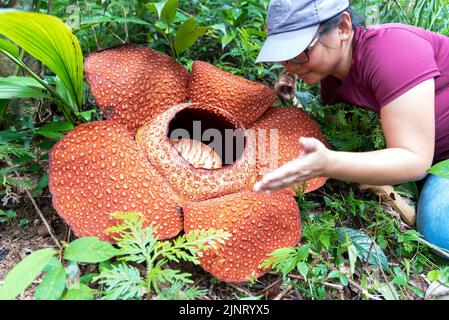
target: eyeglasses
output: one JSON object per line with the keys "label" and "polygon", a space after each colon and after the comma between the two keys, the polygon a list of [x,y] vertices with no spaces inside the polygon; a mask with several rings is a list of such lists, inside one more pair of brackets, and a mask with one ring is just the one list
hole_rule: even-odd
{"label": "eyeglasses", "polygon": [[316,45],[319,40],[321,36],[321,32],[317,34],[317,35],[307,47],[304,51],[297,56],[289,60],[281,62],[285,66],[290,62],[299,65],[307,63],[309,60],[309,56],[308,54],[311,49]]}

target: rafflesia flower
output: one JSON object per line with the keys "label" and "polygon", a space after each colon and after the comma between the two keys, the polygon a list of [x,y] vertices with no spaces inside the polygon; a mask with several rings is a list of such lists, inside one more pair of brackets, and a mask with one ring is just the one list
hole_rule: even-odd
{"label": "rafflesia flower", "polygon": [[[269,171],[293,159],[299,152],[298,138],[302,136],[314,137],[327,144],[318,126],[303,110],[289,107],[273,107],[276,97],[268,87],[225,72],[205,62],[195,61],[190,73],[180,64],[161,52],[134,45],[124,45],[92,53],[85,62],[85,75],[97,104],[107,120],[80,125],[70,132],[55,145],[50,154],[50,178],[49,185],[55,209],[73,230],[76,236],[94,236],[113,242],[106,229],[118,222],[110,214],[117,211],[138,211],[145,217],[147,222],[158,226],[156,236],[160,239],[173,238],[183,230],[187,233],[200,229],[224,229],[231,237],[217,248],[206,250],[200,260],[201,266],[220,280],[230,282],[244,282],[249,276],[258,277],[269,271],[258,268],[271,252],[279,248],[296,245],[302,237],[299,210],[292,190],[285,190],[271,194],[257,193],[252,190],[253,184]],[[315,178],[306,182],[306,193],[323,186],[326,178]]]}

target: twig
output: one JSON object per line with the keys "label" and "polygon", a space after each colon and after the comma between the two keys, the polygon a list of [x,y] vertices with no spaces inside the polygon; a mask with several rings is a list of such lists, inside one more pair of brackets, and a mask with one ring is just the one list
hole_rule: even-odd
{"label": "twig", "polygon": [[[345,289],[344,288],[342,285],[339,285],[323,281],[321,281],[317,282],[327,287],[341,291]],[[290,279],[291,278],[302,280],[305,280],[302,276],[296,275],[289,275]]]}
{"label": "twig", "polygon": [[273,300],[280,300],[288,294],[293,288],[293,286],[292,285],[288,285],[283,291],[276,296]]}
{"label": "twig", "polygon": [[[45,218],[42,212],[37,205],[33,197],[29,191],[29,190],[25,188],[25,191],[27,195],[41,219],[45,226],[48,232],[52,238],[57,247],[62,251],[62,247],[59,241],[54,234],[53,235],[52,229]],[[21,178],[20,174],[16,169],[7,155],[5,158],[7,162],[11,167],[18,178]]]}
{"label": "twig", "polygon": [[248,296],[252,296],[254,295],[249,292],[238,286],[231,283],[226,284],[229,286],[230,286],[239,291],[246,294]]}
{"label": "twig", "polygon": [[[99,50],[100,48],[99,44],[96,34],[96,32],[93,24],[91,27],[91,28],[93,32],[94,39],[96,44],[96,49]],[[84,0],[85,8],[86,6],[87,13],[89,20],[90,24],[92,22],[91,13],[90,15],[90,10],[89,8],[86,0]]]}

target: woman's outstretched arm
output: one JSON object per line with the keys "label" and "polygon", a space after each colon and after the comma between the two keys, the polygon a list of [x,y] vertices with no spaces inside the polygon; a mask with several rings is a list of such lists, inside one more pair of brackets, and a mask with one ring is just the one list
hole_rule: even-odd
{"label": "woman's outstretched arm", "polygon": [[435,85],[433,77],[417,85],[386,105],[381,110],[381,122],[387,145],[387,149],[368,152],[342,152],[329,150],[319,141],[313,138],[301,138],[300,142],[302,151],[298,157],[270,173],[254,186],[255,191],[275,191],[289,186],[295,182],[302,181],[318,176],[326,176],[335,179],[367,184],[382,185],[393,185],[422,178],[432,163],[434,151],[435,137],[435,117],[434,113],[435,95]]}

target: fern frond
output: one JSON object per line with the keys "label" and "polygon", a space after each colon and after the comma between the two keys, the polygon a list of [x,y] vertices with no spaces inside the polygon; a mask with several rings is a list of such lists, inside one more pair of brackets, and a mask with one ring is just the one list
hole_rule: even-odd
{"label": "fern frond", "polygon": [[138,269],[123,263],[119,263],[102,271],[99,276],[93,278],[93,280],[105,286],[104,294],[101,300],[140,300],[145,293],[145,282],[141,279],[140,274]]}

